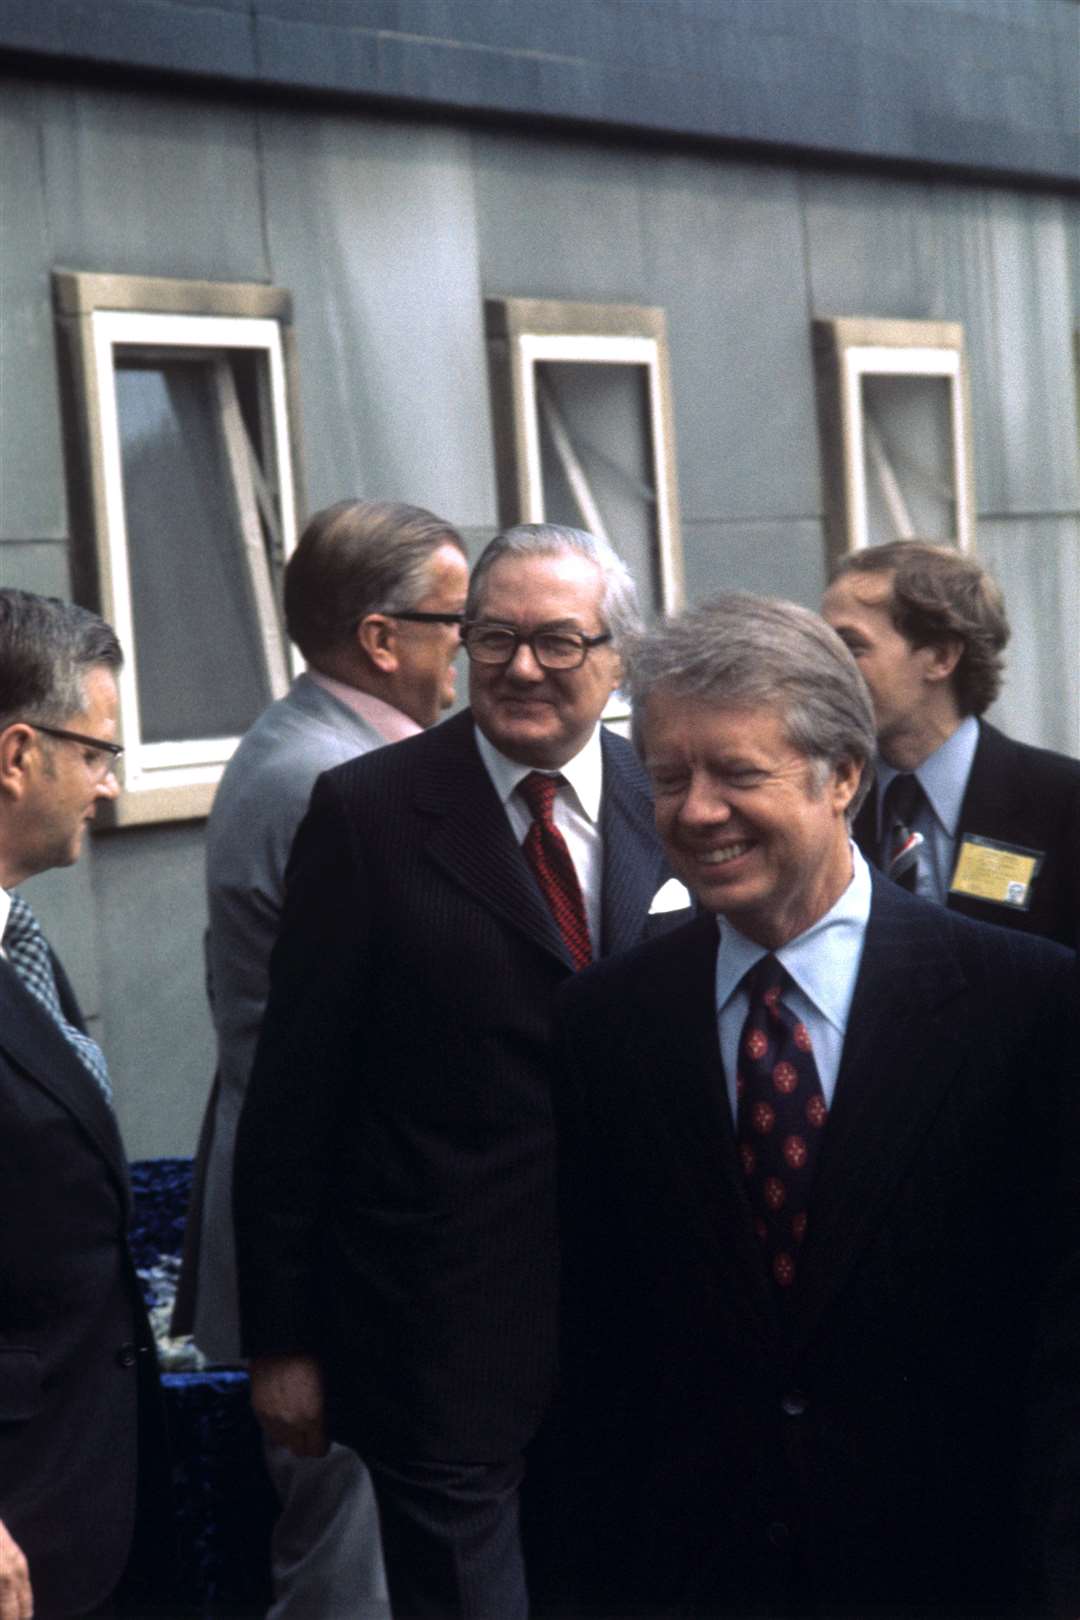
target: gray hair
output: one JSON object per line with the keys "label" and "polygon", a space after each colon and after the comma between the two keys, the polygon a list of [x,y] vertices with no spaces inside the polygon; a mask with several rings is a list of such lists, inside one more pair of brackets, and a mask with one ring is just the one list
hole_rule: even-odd
{"label": "gray hair", "polygon": [[600,611],[605,628],[610,632],[615,649],[620,652],[627,641],[641,631],[642,624],[637,598],[637,588],[627,565],[608,542],[583,530],[561,525],[543,523],[514,525],[494,537],[483,551],[471,574],[466,610],[467,620],[475,619],[479,613],[487,574],[502,557],[556,556],[568,552],[580,554],[597,566],[603,578]]}
{"label": "gray hair", "polygon": [[101,617],[83,607],[13,588],[1,588],[0,593],[0,728],[19,720],[55,725],[81,713],[86,707],[85,678],[93,668],[103,666],[115,672],[121,668],[124,656],[115,632]]}
{"label": "gray hair", "polygon": [[[870,696],[853,656],[833,630],[816,614],[795,603],[730,591],[672,618],[636,639],[627,650],[627,687],[634,706],[634,738],[640,750],[643,711],[650,695],[659,689],[711,701],[724,708],[773,708],[781,713],[789,745],[819,766],[822,783],[828,770],[850,759],[866,767],[875,755],[875,726]],[[852,819],[870,787],[871,772],[866,768],[847,812]]]}
{"label": "gray hair", "polygon": [[356,626],[369,614],[411,610],[428,589],[428,566],[434,553],[445,544],[452,544],[465,556],[465,545],[455,527],[426,509],[398,503],[345,500],[317,512],[308,522],[286,566],[284,585],[285,620],[289,635],[310,663],[349,644]]}

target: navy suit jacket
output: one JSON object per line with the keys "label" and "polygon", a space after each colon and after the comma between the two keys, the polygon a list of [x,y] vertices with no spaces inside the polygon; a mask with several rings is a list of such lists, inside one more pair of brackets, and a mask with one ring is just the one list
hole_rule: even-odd
{"label": "navy suit jacket", "polygon": [[[534,1434],[549,1398],[555,1357],[557,1280],[554,1135],[551,1096],[551,1007],[556,987],[572,973],[567,953],[475,746],[471,716],[467,711],[425,734],[322,775],[291,855],[281,933],[272,960],[268,1009],[238,1135],[235,1198],[242,1326],[246,1353],[314,1351],[325,1364],[332,1433],[374,1456],[493,1462],[514,1455]],[[603,735],[602,953],[625,949],[645,936],[650,902],[668,874],[653,826],[647,781],[628,744]]]}
{"label": "navy suit jacket", "polygon": [[[140,1457],[164,1465],[153,1343],[127,1243],[130,1197],[126,1162],[113,1112],[54,1022],[31,997],[5,958],[0,962],[0,1515],[28,1558],[37,1614],[83,1614],[111,1593],[127,1563],[135,1528]],[[82,1025],[63,971],[57,975],[65,1015]],[[160,1556],[167,1560],[172,1550],[163,1541]]]}
{"label": "navy suit jacket", "polygon": [[952,1616],[1033,1614],[1039,1564],[1063,1612],[1076,1612],[1080,1595],[1076,1437],[1080,1394],[1078,1046],[1075,957],[1052,943],[958,918],[878,879],[837,1083],[812,1192],[805,1245],[790,1307],[781,1311],[766,1278],[742,1182],[717,1040],[714,998],[715,922],[708,914],[615,962],[595,965],[560,994],[565,1080],[566,1358],[578,1487],[569,1507],[584,1547],[582,1613]]}
{"label": "navy suit jacket", "polygon": [[[1034,882],[1029,909],[1022,911],[991,901],[951,893],[947,898],[948,908],[971,917],[1051,938],[1074,949],[1080,948],[1080,760],[1017,742],[980,720],[979,739],[962,805],[956,845],[958,854],[965,835],[975,835],[1040,852],[1044,858]],[[876,789],[867,797],[853,826],[856,841],[870,862],[877,862]]]}

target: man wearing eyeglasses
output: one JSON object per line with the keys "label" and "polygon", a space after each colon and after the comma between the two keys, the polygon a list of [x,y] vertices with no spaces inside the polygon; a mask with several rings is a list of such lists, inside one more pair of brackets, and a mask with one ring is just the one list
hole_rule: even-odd
{"label": "man wearing eyeglasses", "polygon": [[[267,709],[239,744],[220,785],[207,829],[208,975],[219,1062],[201,1140],[174,1331],[193,1331],[198,1346],[216,1363],[241,1360],[231,1213],[232,1163],[236,1129],[267,994],[269,957],[282,908],[288,850],[320,772],[432,726],[454,699],[454,659],[458,653],[468,576],[463,543],[450,523],[426,510],[397,503],[347,500],[312,516],[285,568],[286,627],[309,664],[285,696]],[[366,1468],[352,1449],[335,1445],[325,1458],[301,1460],[283,1446],[267,1444],[267,1464],[282,1506],[272,1537],[273,1620],[385,1620],[388,1610],[375,1502]]]}
{"label": "man wearing eyeglasses", "polygon": [[95,1613],[120,1584],[135,1540],[137,1482],[144,1506],[157,1500],[139,1458],[161,1457],[154,1348],[126,1239],[130,1200],[125,1153],[117,1130],[104,1055],[85,1029],[71,985],[46,941],[20,885],[41,872],[74,863],[99,800],[116,797],[117,676],[123,657],[113,629],[85,609],[11,588],[0,591],[0,1382],[0,1613],[11,1620]]}
{"label": "man wearing eyeglasses", "polygon": [[[324,775],[295,842],[266,1018],[238,1139],[236,1205],[242,1315],[256,1410],[268,1434],[302,1454],[319,1454],[330,1436],[361,1447],[376,1480],[393,1614],[523,1620],[528,1604],[517,1523],[524,1454],[551,1397],[556,1331],[557,1260],[550,1022],[554,990],[580,966],[635,943],[674,893],[654,831],[647,782],[628,744],[600,729],[600,715],[620,676],[619,644],[638,622],[633,580],[609,546],[578,530],[524,524],[495,538],[472,574],[463,639],[470,661],[470,709],[427,734]],[[657,928],[685,913],[657,915]]]}

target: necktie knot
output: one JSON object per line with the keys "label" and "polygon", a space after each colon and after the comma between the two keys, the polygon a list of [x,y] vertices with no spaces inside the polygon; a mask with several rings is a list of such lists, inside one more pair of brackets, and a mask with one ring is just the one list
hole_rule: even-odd
{"label": "necktie knot", "polygon": [[554,803],[558,788],[562,780],[561,776],[534,771],[523,778],[517,789],[527,805],[534,820],[545,826],[553,825]]}
{"label": "necktie knot", "polygon": [[893,778],[886,788],[883,800],[883,820],[886,830],[893,824],[899,822],[910,829],[922,797],[922,791],[916,775],[910,773],[901,773]]}

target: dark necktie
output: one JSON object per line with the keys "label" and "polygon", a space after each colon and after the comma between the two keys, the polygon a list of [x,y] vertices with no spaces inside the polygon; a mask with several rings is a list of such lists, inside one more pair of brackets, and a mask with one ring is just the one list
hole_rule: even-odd
{"label": "dark necktie", "polygon": [[914,830],[914,819],[924,798],[921,787],[914,774],[902,773],[889,782],[882,801],[882,822],[881,867],[898,885],[912,893],[916,891],[918,872],[918,851],[923,842],[922,835]]}
{"label": "dark necktie", "polygon": [[827,1111],[807,1029],[781,1000],[782,992],[791,981],[776,957],[770,954],[759,961],[744,979],[751,1000],[740,1040],[736,1083],[738,1149],[757,1233],[771,1278],[780,1290],[789,1290],[796,1277],[798,1251],[805,1235],[808,1197]]}
{"label": "dark necktie", "polygon": [[107,1099],[111,1100],[111,1087],[104,1055],[92,1039],[65,1019],[62,1011],[49,948],[39,925],[28,903],[19,894],[12,894],[9,916],[3,937],[3,948],[11,965],[28,991],[53,1020]]}
{"label": "dark necktie", "polygon": [[533,771],[518,784],[518,789],[534,818],[522,846],[525,857],[535,876],[566,946],[575,969],[582,969],[592,961],[592,953],[581,888],[566,841],[554,822],[553,809],[556,791],[563,778]]}

